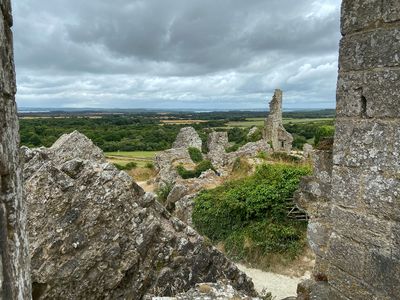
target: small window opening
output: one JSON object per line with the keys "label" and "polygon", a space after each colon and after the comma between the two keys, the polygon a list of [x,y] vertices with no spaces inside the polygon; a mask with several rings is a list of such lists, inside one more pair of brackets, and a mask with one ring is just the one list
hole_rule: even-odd
{"label": "small window opening", "polygon": [[361,117],[363,118],[367,118],[367,100],[364,95],[361,95]]}

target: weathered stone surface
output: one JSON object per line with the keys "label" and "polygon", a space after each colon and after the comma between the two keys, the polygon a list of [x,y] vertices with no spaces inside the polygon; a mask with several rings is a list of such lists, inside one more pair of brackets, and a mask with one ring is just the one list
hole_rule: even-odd
{"label": "weathered stone surface", "polygon": [[303,146],[303,157],[306,159],[311,159],[313,154],[313,146],[307,143],[306,142]]}
{"label": "weathered stone surface", "polygon": [[226,300],[230,299],[239,300],[261,300],[260,298],[252,297],[247,295],[242,292],[236,290],[230,285],[224,282],[218,282],[216,283],[202,283],[196,284],[196,286],[188,291],[175,296],[176,297],[153,297],[152,300],[189,300],[187,299],[196,300]]}
{"label": "weathered stone surface", "polygon": [[21,165],[19,153],[19,141],[17,112],[15,100],[16,86],[14,69],[12,35],[11,28],[12,24],[11,5],[10,0],[1,0],[0,5],[0,299],[31,299],[30,266],[28,250],[28,242],[26,230],[26,217],[25,200],[23,196],[22,184]]}
{"label": "weathered stone surface", "polygon": [[[355,72],[343,73],[338,82],[337,92],[338,96],[337,109],[337,116],[342,117],[356,117],[369,118],[373,117],[386,118],[391,118],[400,116],[400,92],[398,88],[398,83],[400,79],[400,70],[382,70],[363,72]],[[390,101],[386,99],[387,94],[391,95]]]}
{"label": "weathered stone surface", "polygon": [[181,164],[188,166],[194,167],[194,163],[191,159],[187,148],[178,148],[166,150],[157,154],[155,158],[155,168],[157,172],[156,181],[157,184],[163,184],[167,183],[174,184],[178,178],[181,178],[177,172],[176,167]]}
{"label": "weathered stone surface", "polygon": [[247,135],[248,138],[252,137],[258,130],[259,129],[255,126],[251,127]]}
{"label": "weathered stone surface", "polygon": [[341,72],[348,71],[358,71],[367,70],[374,68],[394,67],[400,65],[400,56],[393,46],[394,45],[398,45],[400,41],[400,29],[396,28],[380,28],[376,30],[363,32],[353,35],[343,37],[341,42],[339,59]]}
{"label": "weathered stone surface", "polygon": [[179,184],[175,184],[173,188],[171,190],[166,200],[165,206],[169,211],[173,211],[175,208],[175,203],[181,199],[189,193],[189,190],[185,185],[181,184],[177,183]]}
{"label": "weathered stone surface", "polygon": [[250,157],[255,157],[261,152],[265,152],[263,153],[268,154],[272,152],[272,150],[269,144],[263,139],[257,142],[250,142],[239,148],[237,151],[233,152],[227,154],[227,159],[229,164],[233,163],[235,159],[243,157],[252,158]]}
{"label": "weathered stone surface", "polygon": [[342,19],[341,26],[342,34],[346,34],[358,31],[365,28],[370,27],[374,27],[382,17],[382,12],[381,8],[382,2],[381,0],[342,0]]}
{"label": "weathered stone surface", "polygon": [[226,163],[226,153],[225,149],[229,146],[228,136],[227,132],[216,132],[214,131],[209,134],[207,142],[208,151],[209,151],[207,155],[208,158],[216,168],[220,171],[222,171],[222,169],[225,165]]}
{"label": "weathered stone surface", "polygon": [[274,94],[273,98],[270,103],[269,113],[268,117],[265,121],[264,138],[266,141],[272,145],[273,151],[290,153],[292,146],[293,138],[291,134],[287,132],[283,126],[282,115],[282,91],[277,89]]}
{"label": "weathered stone surface", "polygon": [[[29,207],[30,250],[32,261],[33,291],[36,299],[141,299],[146,296],[157,295],[170,296],[189,289],[197,283],[227,279],[239,290],[254,295],[253,285],[250,280],[219,252],[207,243],[194,230],[170,215],[166,209],[156,201],[153,194],[145,193],[126,173],[103,161],[102,156],[92,160],[83,153],[73,155],[66,150],[67,145],[58,141],[59,147],[37,150],[26,159],[26,169],[37,170],[27,177],[25,185]],[[71,137],[62,137],[67,140],[75,136],[75,143],[86,143],[86,138],[73,132]],[[57,153],[63,153],[69,160],[65,159]],[[42,152],[46,154],[35,160]],[[100,152],[93,148],[94,154]]]}
{"label": "weathered stone surface", "polygon": [[192,147],[196,148],[200,150],[202,149],[202,141],[195,129],[192,127],[186,127],[181,129],[174,143],[173,144],[173,148],[187,148]]}
{"label": "weathered stone surface", "polygon": [[[316,299],[398,299],[400,280],[399,240],[400,236],[400,158],[399,68],[400,62],[399,50],[400,34],[400,2],[390,0],[376,1],[344,0],[342,8],[342,31],[344,35],[341,44],[339,74],[337,93],[337,113],[335,139],[331,163],[333,167],[317,176],[314,169],[314,178],[306,178],[298,193],[300,202],[311,214],[308,231],[310,243],[317,256],[315,269],[313,274],[315,281],[310,283],[310,290],[319,285],[318,279],[327,278],[324,289],[326,294]],[[321,206],[325,212],[321,215]]]}

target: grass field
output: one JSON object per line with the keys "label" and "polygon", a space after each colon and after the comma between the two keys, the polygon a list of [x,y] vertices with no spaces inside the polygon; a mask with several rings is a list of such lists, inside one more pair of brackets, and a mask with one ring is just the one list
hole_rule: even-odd
{"label": "grass field", "polygon": [[173,125],[177,125],[194,124],[205,123],[208,121],[204,120],[185,120],[175,119],[173,120],[161,120],[160,122],[164,124]]}
{"label": "grass field", "polygon": [[[249,118],[245,120],[247,121],[237,121],[229,122],[225,125],[228,127],[240,127],[244,128],[245,127],[260,126],[264,126],[264,118]],[[286,118],[282,120],[284,124],[295,123],[305,123],[323,121],[329,121],[334,119],[332,118],[295,118]]]}
{"label": "grass field", "polygon": [[121,151],[117,152],[106,152],[105,154],[108,161],[112,163],[117,163],[121,165],[125,165],[130,162],[135,162],[137,163],[139,167],[144,167],[148,162],[152,163],[154,160],[155,155],[159,152],[155,151],[136,151],[128,152],[124,151]]}

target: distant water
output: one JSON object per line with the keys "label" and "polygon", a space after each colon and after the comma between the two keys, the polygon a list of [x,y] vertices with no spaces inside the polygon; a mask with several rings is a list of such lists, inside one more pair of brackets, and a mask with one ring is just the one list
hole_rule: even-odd
{"label": "distant water", "polygon": [[46,110],[20,110],[17,112],[22,113],[49,113],[52,111]]}

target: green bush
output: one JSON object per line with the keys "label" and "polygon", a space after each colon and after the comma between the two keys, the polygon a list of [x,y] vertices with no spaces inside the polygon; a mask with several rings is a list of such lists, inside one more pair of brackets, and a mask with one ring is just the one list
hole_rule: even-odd
{"label": "green bush", "polygon": [[305,242],[304,240],[306,224],[299,225],[298,221],[292,221],[287,218],[287,199],[292,198],[302,176],[310,174],[310,168],[302,166],[274,164],[276,165],[263,165],[258,168],[255,174],[247,178],[227,183],[212,190],[204,191],[196,198],[192,218],[196,229],[202,234],[208,237],[214,242],[224,242],[228,254],[233,258],[252,260],[252,255],[267,255],[273,253],[278,253],[293,258],[302,251]]}
{"label": "green bush", "polygon": [[154,163],[150,162],[148,162],[145,164],[145,168],[147,168],[153,170],[155,168]]}
{"label": "green bush", "polygon": [[155,191],[157,196],[158,196],[159,201],[163,203],[165,202],[172,189],[174,185],[173,183],[168,182],[164,182],[164,184],[159,188]]}
{"label": "green bush", "polygon": [[178,173],[183,179],[196,178],[200,176],[202,172],[209,170],[211,170],[215,171],[215,170],[210,160],[203,160],[196,166],[194,170],[188,170],[182,165],[178,165],[177,167],[177,171]]}
{"label": "green bush", "polygon": [[262,134],[263,135],[262,131],[258,126],[257,129],[253,134],[248,137],[247,138],[247,142],[256,142],[262,139],[263,138]]}
{"label": "green bush", "polygon": [[137,163],[135,162],[130,162],[125,165],[117,164],[119,163],[114,163],[115,167],[116,167],[120,170],[131,170],[137,167]]}
{"label": "green bush", "polygon": [[314,143],[316,147],[319,143],[323,138],[329,138],[334,136],[335,130],[334,126],[324,125],[326,126],[321,126],[316,130]]}
{"label": "green bush", "polygon": [[225,151],[228,153],[234,152],[238,150],[240,146],[240,145],[235,143],[234,145],[233,143],[233,145],[226,148]]}
{"label": "green bush", "polygon": [[263,160],[267,159],[268,155],[265,151],[260,151],[259,153],[258,151],[257,158],[263,159]]}
{"label": "green bush", "polygon": [[188,150],[190,156],[193,162],[197,163],[201,163],[199,162],[203,161],[203,156],[201,151],[197,148],[193,147],[189,147]]}

